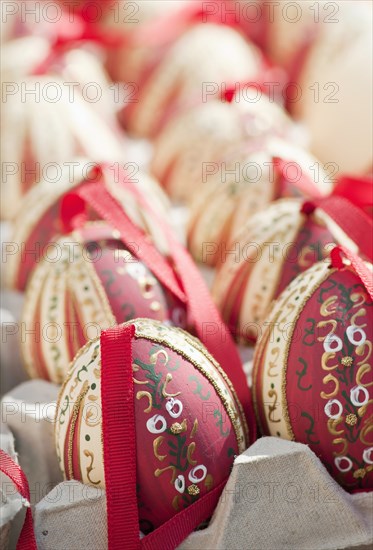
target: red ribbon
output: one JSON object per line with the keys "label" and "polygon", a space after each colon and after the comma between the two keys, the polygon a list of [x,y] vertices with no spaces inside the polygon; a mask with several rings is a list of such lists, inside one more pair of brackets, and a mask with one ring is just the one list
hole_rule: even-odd
{"label": "red ribbon", "polygon": [[282,89],[286,82],[286,76],[284,71],[278,67],[274,66],[263,56],[262,58],[263,68],[259,74],[254,77],[256,78],[246,82],[233,83],[222,92],[220,99],[227,102],[232,103],[235,94],[241,90],[247,88],[252,88],[260,92],[265,95],[268,95],[268,85],[275,83],[280,85],[280,89]]}
{"label": "red ribbon", "polygon": [[338,178],[333,194],[344,197],[360,208],[366,210],[373,205],[373,181],[371,177],[358,177],[346,175],[343,175]]}
{"label": "red ribbon", "polygon": [[343,256],[347,258],[351,263],[352,266],[364,285],[367,290],[370,297],[373,301],[373,273],[369,269],[363,260],[358,256],[346,248],[342,246],[337,246],[333,248],[330,254],[331,258],[331,264],[333,268],[341,269],[346,266],[343,260]]}
{"label": "red ribbon", "polygon": [[107,506],[108,546],[109,550],[121,550],[124,546],[130,550],[139,548],[139,523],[136,488],[136,439],[134,397],[132,366],[132,340],[135,330],[133,325],[125,326],[121,325],[102,332],[100,339],[101,347],[101,387],[103,450]]}
{"label": "red ribbon", "polygon": [[324,196],[319,189],[312,180],[311,177],[306,174],[302,171],[301,176],[298,180],[293,179],[289,180],[287,173],[290,165],[295,163],[291,162],[293,161],[283,159],[274,156],[273,161],[274,168],[280,177],[280,187],[283,188],[287,184],[296,187],[300,191],[306,196],[310,196],[316,199],[320,198],[320,199]]}
{"label": "red ribbon", "polygon": [[24,473],[18,464],[6,453],[2,450],[0,450],[0,471],[4,473],[14,484],[21,497],[27,501],[24,505],[27,507],[24,523],[17,544],[17,550],[37,550],[37,547],[35,538],[30,500],[30,493],[27,479]]}
{"label": "red ribbon", "polygon": [[125,35],[121,33],[111,30],[108,33],[101,29],[99,25],[91,22],[78,13],[74,13],[74,18],[72,23],[70,20],[68,14],[63,13],[61,18],[55,26],[54,24],[53,32],[54,40],[50,46],[50,50],[46,57],[32,71],[32,75],[42,75],[46,73],[50,70],[50,66],[64,53],[70,49],[78,46],[85,42],[93,42],[106,48],[113,48],[118,47],[124,43],[125,39]]}
{"label": "red ribbon", "polygon": [[[146,210],[151,212],[153,217],[163,231],[168,240],[174,269],[170,265],[149,240],[148,236],[136,227],[124,212],[118,202],[110,194],[102,183],[91,183],[83,186],[66,196],[62,202],[61,213],[65,227],[69,227],[73,219],[85,205],[89,205],[99,216],[120,232],[121,239],[126,247],[136,242],[137,248],[133,253],[139,260],[143,261],[163,285],[172,293],[185,303],[188,309],[189,319],[194,325],[199,338],[226,373],[234,387],[245,412],[249,428],[250,441],[255,441],[256,427],[253,412],[250,392],[248,388],[247,381],[237,349],[228,330],[221,317],[212,299],[209,291],[196,266],[185,248],[176,240],[168,226],[152,209],[140,192],[136,191],[139,204]],[[133,187],[132,181],[127,177],[126,185]],[[177,270],[178,278],[174,275]]]}
{"label": "red ribbon", "polygon": [[136,430],[132,362],[132,339],[135,334],[135,325],[121,325],[103,331],[100,338],[101,350],[101,384],[103,449],[107,506],[107,526],[109,550],[149,550],[160,548],[164,550],[173,550],[203,521],[211,517],[227,479],[194,503],[174,516],[168,521],[140,541],[139,534],[140,530],[136,486]]}
{"label": "red ribbon", "polygon": [[161,46],[175,41],[190,25],[201,23],[208,23],[219,24],[239,28],[239,12],[238,15],[234,9],[228,12],[223,15],[220,9],[222,1],[215,2],[217,9],[212,12],[209,11],[209,6],[213,7],[213,2],[191,2],[181,8],[162,15],[144,25],[134,35],[133,43],[142,44],[149,46]]}
{"label": "red ribbon", "polygon": [[[83,223],[86,218],[83,214],[87,203],[103,219],[119,231],[121,240],[138,259],[146,264],[161,283],[182,302],[186,303],[187,299],[176,278],[175,272],[166,260],[153,245],[149,237],[145,235],[143,231],[136,226],[101,183],[90,183],[75,192],[68,193],[64,198],[61,205],[61,212],[64,229],[70,231]],[[132,250],[134,244],[137,245],[136,250]]]}
{"label": "red ribbon", "polygon": [[322,209],[344,232],[359,248],[362,255],[373,262],[373,219],[364,211],[373,205],[373,183],[371,178],[361,178],[346,176],[341,176],[338,180],[334,190],[330,196],[310,202],[309,200],[303,205],[302,210],[305,214],[309,214],[313,212],[316,207]]}

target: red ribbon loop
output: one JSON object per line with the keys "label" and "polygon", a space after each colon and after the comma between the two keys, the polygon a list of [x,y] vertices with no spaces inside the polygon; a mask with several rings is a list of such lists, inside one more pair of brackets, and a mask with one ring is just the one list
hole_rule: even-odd
{"label": "red ribbon loop", "polygon": [[372,218],[365,213],[363,209],[357,206],[344,197],[333,194],[321,200],[315,201],[315,205],[326,213],[358,247],[361,254],[373,262],[373,223]]}
{"label": "red ribbon loop", "polygon": [[347,258],[351,263],[352,266],[363,283],[368,292],[369,296],[373,301],[373,273],[367,266],[361,258],[349,250],[345,247],[341,246],[337,246],[333,248],[330,254],[332,267],[339,269],[341,269],[346,266],[343,261],[343,257]]}
{"label": "red ribbon loop", "polygon": [[365,210],[373,205],[373,180],[369,177],[358,177],[343,175],[338,179],[332,194],[346,198],[355,205]]}
{"label": "red ribbon loop", "polygon": [[[68,228],[74,215],[80,212],[82,199],[104,220],[119,231],[123,243],[127,246],[136,243],[137,249],[134,253],[138,259],[144,262],[163,285],[187,306],[189,317],[193,322],[198,337],[226,373],[235,388],[236,392],[245,412],[249,428],[250,441],[254,442],[256,434],[256,426],[253,411],[251,397],[246,378],[238,352],[233,340],[214,303],[207,287],[191,257],[182,245],[176,240],[167,224],[157,215],[140,192],[136,192],[140,205],[151,213],[154,219],[163,231],[169,243],[171,258],[174,269],[149,240],[148,236],[133,224],[116,200],[107,190],[104,182],[86,184],[70,195],[79,197],[77,205],[73,207],[70,213],[66,203],[61,210],[64,216],[63,225]],[[125,185],[134,185],[128,180]]]}
{"label": "red ribbon loop", "polygon": [[305,195],[316,199],[324,196],[312,180],[310,176],[301,171],[301,177],[297,179],[292,178],[290,181],[287,172],[290,167],[294,168],[294,162],[278,157],[274,157],[272,160],[274,167],[280,177],[280,187],[284,188],[287,183],[290,185],[295,187]]}
{"label": "red ribbon loop", "polygon": [[14,484],[21,497],[26,500],[25,506],[27,506],[26,514],[23,526],[17,544],[17,550],[37,550],[37,547],[35,538],[30,500],[30,493],[27,479],[24,473],[18,464],[6,453],[2,450],[0,450],[0,471],[4,473]]}
{"label": "red ribbon loop", "polygon": [[[155,247],[152,243],[150,237],[137,227],[133,223],[118,203],[100,182],[87,184],[78,189],[75,194],[69,194],[79,197],[77,210],[82,201],[90,206],[101,218],[109,223],[113,227],[119,231],[122,242],[131,249],[138,259],[146,264],[160,282],[183,303],[187,303],[187,299],[181,288],[174,271],[167,261]],[[136,250],[132,250],[134,242],[137,246]]]}

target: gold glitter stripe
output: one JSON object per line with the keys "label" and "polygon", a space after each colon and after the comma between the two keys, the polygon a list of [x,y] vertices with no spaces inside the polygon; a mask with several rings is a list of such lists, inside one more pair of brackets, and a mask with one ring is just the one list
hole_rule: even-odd
{"label": "gold glitter stripe", "polygon": [[300,305],[296,315],[292,323],[291,332],[285,347],[284,360],[282,372],[281,393],[283,404],[283,415],[287,428],[292,440],[296,439],[295,438],[291,425],[286,396],[286,390],[287,380],[286,382],[288,357],[290,352],[290,346],[292,342],[292,338],[296,324],[307,303],[316,291],[331,275],[337,271],[337,269],[333,269],[327,268],[326,272],[323,277],[315,282],[315,284],[308,291]]}
{"label": "gold glitter stripe", "polygon": [[75,428],[82,402],[84,398],[88,392],[90,387],[87,380],[86,380],[83,385],[82,389],[78,396],[76,401],[74,404],[70,423],[70,427],[68,435],[68,479],[74,479],[73,462],[73,443]]}

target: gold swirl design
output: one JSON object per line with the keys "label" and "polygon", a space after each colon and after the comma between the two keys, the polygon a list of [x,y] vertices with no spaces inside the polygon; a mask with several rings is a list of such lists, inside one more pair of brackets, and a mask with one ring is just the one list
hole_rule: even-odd
{"label": "gold swirl design", "polygon": [[139,400],[144,397],[146,397],[148,400],[148,405],[144,410],[145,413],[147,413],[151,412],[153,405],[152,395],[147,391],[138,391],[136,394],[136,399]]}
{"label": "gold swirl design", "polygon": [[338,326],[338,322],[336,320],[332,319],[331,320],[321,321],[317,324],[317,329],[325,327],[329,325],[332,327],[329,333],[324,336],[318,337],[318,341],[324,341],[326,338],[328,336],[335,333]]}
{"label": "gold swirl design", "polygon": [[274,359],[270,361],[269,360],[267,374],[270,377],[277,377],[279,373],[272,374],[271,372],[272,370],[277,368],[278,366],[276,363],[279,357],[280,353],[280,349],[281,348],[277,347],[271,349],[271,355],[275,355]]}
{"label": "gold swirl design", "polygon": [[334,376],[335,375],[329,374],[323,378],[323,384],[335,383],[334,384],[334,389],[331,393],[327,393],[323,391],[319,395],[324,399],[330,399],[335,397],[339,392],[340,385],[339,384],[339,380]]}
{"label": "gold swirl design", "polygon": [[198,429],[198,421],[199,420],[195,419],[193,425],[193,427],[190,434],[190,438],[193,438],[196,433]]}
{"label": "gold swirl design", "polygon": [[356,374],[356,381],[358,385],[365,387],[369,387],[373,385],[373,381],[365,383],[362,381],[362,377],[368,373],[370,373],[372,369],[370,364],[366,363],[362,365],[361,365],[358,370]]}
{"label": "gold swirl design", "polygon": [[368,347],[368,352],[366,356],[359,362],[356,364],[359,366],[363,364],[370,359],[372,352],[372,342],[371,342],[367,340],[363,344],[358,346],[355,350],[356,354],[360,357],[363,355],[365,346],[366,347]]}
{"label": "gold swirl design", "polygon": [[[87,409],[85,415],[85,424],[89,427],[94,427],[98,426],[101,422],[101,418],[99,414],[97,414],[95,415],[87,406]],[[89,420],[93,417],[91,416],[97,416],[97,417],[96,421]]]}
{"label": "gold swirl design", "polygon": [[327,363],[330,359],[334,359],[336,355],[335,352],[325,352],[322,354],[321,363],[322,369],[327,371],[334,370],[339,367],[339,364],[337,363],[332,366],[328,366]]}
{"label": "gold swirl design", "polygon": [[334,295],[330,297],[321,305],[320,312],[320,313],[323,317],[327,317],[331,315],[335,315],[336,311],[336,307],[335,303],[337,302],[337,297],[338,296]]}
{"label": "gold swirl design", "polygon": [[272,404],[268,406],[268,420],[271,422],[276,423],[280,422],[280,419],[274,420],[273,415],[275,412],[277,408],[278,400],[278,392],[272,389],[268,391],[268,395],[270,398],[274,397],[274,400]]}
{"label": "gold swirl design", "polygon": [[181,500],[181,494],[176,494],[178,495],[175,495],[172,501],[172,506],[175,511],[178,512],[180,508],[179,505],[179,500]]}
{"label": "gold swirl design", "polygon": [[213,476],[211,474],[207,474],[206,479],[205,477],[204,483],[207,489],[207,491],[210,491],[212,488],[214,483]]}
{"label": "gold swirl design", "polygon": [[158,436],[153,442],[153,451],[154,455],[159,461],[163,461],[167,456],[168,455],[160,455],[159,452],[159,448],[161,444],[162,444],[164,440],[164,436]]}
{"label": "gold swirl design", "polygon": [[348,443],[346,439],[341,437],[339,438],[335,438],[332,443],[333,445],[337,445],[341,444],[342,446],[342,450],[338,452],[339,451],[336,451],[333,453],[335,457],[340,456],[345,456],[347,453],[348,447]]}
{"label": "gold swirl design", "polygon": [[343,423],[343,418],[341,417],[339,418],[329,418],[327,424],[329,433],[336,436],[340,435],[344,433],[344,430],[337,430],[336,428],[342,421]]}
{"label": "gold swirl design", "polygon": [[[240,417],[238,422],[230,403],[214,377],[208,372],[200,362],[195,360],[181,348],[174,345],[169,340],[159,336],[144,334],[142,330],[139,330],[142,322],[149,323],[150,320],[136,319],[136,331],[135,338],[144,338],[155,343],[166,346],[192,364],[212,385],[220,398],[225,409],[232,423],[236,436],[239,449],[245,450],[246,441],[240,434],[240,429],[243,428],[245,435],[248,434],[248,428],[242,406],[239,400],[230,380],[217,362],[209,353],[199,341],[181,328],[172,327],[172,331],[176,332],[183,336],[185,343],[199,351],[209,362],[213,364],[216,370],[225,382],[233,396],[236,404],[240,413]],[[157,321],[152,321],[152,324],[161,325]]]}
{"label": "gold swirl design", "polygon": [[359,325],[356,321],[357,318],[360,317],[365,317],[366,315],[366,309],[364,308],[360,308],[359,311],[354,314],[351,318],[351,325],[354,325],[359,328],[363,328],[367,327],[367,323],[366,323]]}
{"label": "gold swirl design", "polygon": [[193,460],[192,456],[194,452],[196,447],[196,443],[194,442],[193,442],[189,444],[187,450],[187,460],[189,464],[194,466],[195,465],[197,464],[197,460]]}
{"label": "gold swirl design", "polygon": [[[350,297],[352,302],[354,303],[353,309],[361,306],[364,305],[367,299],[367,295],[363,293],[359,292],[360,293],[352,293]],[[360,297],[360,302],[359,300]]]}
{"label": "gold swirl design", "polygon": [[165,382],[163,383],[162,390],[162,396],[166,398],[167,397],[175,397],[181,394],[183,392],[179,391],[177,392],[172,394],[167,392],[167,385],[171,382],[173,378],[171,373],[167,373]]}
{"label": "gold swirl design", "polygon": [[90,464],[86,467],[86,472],[87,478],[91,484],[95,485],[99,485],[101,484],[101,480],[95,481],[92,480],[90,476],[91,476],[91,472],[95,469],[94,468],[93,464],[95,459],[94,453],[86,449],[83,452],[86,457],[91,459],[90,460]]}
{"label": "gold swirl design", "polygon": [[159,350],[150,355],[150,362],[153,364],[157,364],[158,360],[158,357],[162,356],[166,359],[165,360],[163,363],[164,366],[167,366],[169,361],[169,356],[166,351],[167,350],[162,349],[160,350]]}
{"label": "gold swirl design", "polygon": [[[364,424],[360,432],[359,437],[360,440],[364,445],[371,446],[373,442],[372,440],[370,441],[366,439],[367,435],[373,431],[373,424],[372,422],[368,422],[368,418]],[[371,420],[372,418],[373,414],[370,418]]]}
{"label": "gold swirl design", "polygon": [[164,473],[170,470],[171,470],[172,474],[170,482],[172,485],[175,482],[177,475],[176,467],[171,465],[170,465],[165,468],[161,469],[156,469],[154,473],[155,477],[159,477]]}

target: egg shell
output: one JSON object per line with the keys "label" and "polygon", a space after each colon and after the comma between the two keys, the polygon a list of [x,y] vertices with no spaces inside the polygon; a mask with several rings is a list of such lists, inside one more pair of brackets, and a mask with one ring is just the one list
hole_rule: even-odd
{"label": "egg shell", "polygon": [[323,462],[330,474],[348,491],[373,489],[373,451],[371,435],[373,406],[372,408],[371,356],[372,344],[373,304],[364,285],[352,267],[346,266],[341,269],[330,268],[330,262],[320,262],[295,278],[275,302],[268,317],[265,330],[257,345],[254,360],[253,388],[256,411],[262,433],[307,444]]}
{"label": "egg shell", "polygon": [[22,322],[27,332],[22,342],[22,352],[25,365],[30,375],[61,383],[75,354],[86,341],[98,335],[100,331],[114,325],[140,316],[144,316],[185,326],[186,320],[185,308],[158,282],[149,269],[124,246],[117,231],[103,222],[88,222],[84,226],[54,242],[53,252],[45,256],[35,269],[28,285],[22,317]]}
{"label": "egg shell", "polygon": [[[247,429],[240,404],[227,377],[199,341],[183,331],[146,319],[134,320],[135,335],[132,341],[132,364],[134,380],[137,462],[138,501],[141,531],[147,533],[165,522],[180,510],[188,506],[228,477],[235,455],[245,450]],[[82,348],[74,360],[58,399],[55,430],[56,446],[61,467],[67,479],[77,479],[87,484],[105,487],[102,444],[101,405],[101,356],[99,339],[95,339]],[[118,417],[118,422],[126,422],[126,418]]]}
{"label": "egg shell", "polygon": [[1,218],[10,219],[16,215],[25,194],[43,178],[58,186],[61,173],[65,166],[75,158],[81,156],[92,158],[97,162],[120,162],[124,159],[123,138],[118,129],[105,119],[81,93],[75,90],[72,101],[71,91],[62,77],[43,75],[41,76],[25,76],[14,79],[15,93],[7,96],[2,115],[2,131],[6,138],[1,141],[1,153],[3,161],[9,167],[3,179],[1,188],[3,197],[1,213]]}
{"label": "egg shell", "polygon": [[254,215],[229,245],[229,250],[234,249],[234,253],[226,255],[225,261],[221,263],[213,285],[213,295],[225,321],[238,341],[246,344],[255,342],[263,330],[263,323],[271,303],[297,275],[328,255],[334,244],[342,244],[356,250],[357,248],[336,223],[319,208],[309,215],[305,214],[301,211],[302,201],[298,199],[283,199],[273,203],[266,209]]}
{"label": "egg shell", "polygon": [[[46,178],[28,192],[24,199],[14,222],[13,232],[11,240],[15,248],[7,255],[6,274],[6,283],[9,288],[20,290],[24,290],[28,279],[35,264],[35,257],[40,260],[49,242],[63,233],[63,228],[60,213],[61,202],[66,193],[78,189],[91,182],[101,181],[109,192],[121,205],[124,211],[136,225],[151,237],[158,248],[163,254],[168,254],[169,248],[163,233],[151,212],[139,203],[138,198],[122,173],[115,170],[113,165],[101,164],[103,174],[98,176],[93,173],[98,164],[88,159],[76,158],[73,166],[65,165],[61,170],[61,176],[57,185]],[[151,202],[153,207],[165,221],[169,207],[169,202],[156,181],[143,172],[138,172],[133,181],[134,187]],[[97,218],[90,212],[91,219]]]}
{"label": "egg shell", "polygon": [[[264,137],[264,139],[255,139],[249,142],[244,142],[236,149],[232,149],[214,173],[208,175],[192,202],[187,234],[188,238],[188,247],[195,260],[213,266],[218,266],[226,261],[227,254],[236,236],[256,213],[267,208],[271,202],[282,197],[298,197],[313,198],[314,193],[326,194],[332,190],[332,183],[320,167],[317,160],[306,151],[290,142],[282,139]],[[285,175],[275,170],[273,163],[274,158],[281,158],[286,164]],[[302,177],[307,177],[309,181],[309,190],[300,189],[296,182]],[[319,167],[316,178],[312,169],[315,165]]]}
{"label": "egg shell", "polygon": [[195,105],[173,117],[164,127],[155,140],[151,171],[164,187],[168,194],[175,200],[191,203],[214,172],[214,164],[216,168],[233,151],[246,145],[249,149],[251,144],[268,137],[279,137],[290,139],[295,130],[291,121],[282,108],[263,93],[254,88],[244,87],[240,90],[237,84],[237,90],[231,103],[217,99]]}

